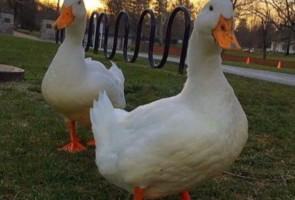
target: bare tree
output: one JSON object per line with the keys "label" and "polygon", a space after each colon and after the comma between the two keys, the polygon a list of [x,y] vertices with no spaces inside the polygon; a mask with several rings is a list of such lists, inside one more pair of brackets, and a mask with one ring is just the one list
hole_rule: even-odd
{"label": "bare tree", "polygon": [[277,19],[276,23],[278,24],[291,25],[292,21],[293,23],[295,19],[295,1],[293,0],[265,0],[265,2],[266,2],[276,11]]}
{"label": "bare tree", "polygon": [[246,17],[250,15],[252,14],[250,12],[249,14],[249,9],[253,4],[255,2],[259,0],[232,0],[233,4],[233,8],[235,12],[235,18],[241,19]]}
{"label": "bare tree", "polygon": [[295,19],[295,1],[293,0],[264,0],[275,10],[276,14],[276,17],[274,21],[274,24],[279,28],[284,27],[284,29],[289,29],[289,34],[288,38],[287,45],[286,55],[289,55],[290,46],[291,42],[292,36],[294,33],[294,31],[292,29],[292,24],[294,23]]}
{"label": "bare tree", "polygon": [[11,9],[13,9],[14,13],[15,24],[16,26],[20,23],[19,20],[19,14],[21,10],[24,3],[22,0],[8,0],[8,3]]}
{"label": "bare tree", "polygon": [[190,11],[191,17],[193,20],[195,16],[196,11],[195,13],[195,7],[191,0],[175,0],[173,4],[172,3],[173,7],[174,8],[180,5],[184,6]]}
{"label": "bare tree", "polygon": [[234,11],[236,9],[244,9],[254,1],[252,0],[232,0],[233,6]]}
{"label": "bare tree", "polygon": [[263,1],[254,1],[249,9],[250,14],[251,13],[259,19],[260,23],[260,29],[262,33],[262,44],[263,54],[263,58],[266,59],[267,40],[268,35],[268,31],[272,22],[271,11],[269,4],[266,0]]}
{"label": "bare tree", "polygon": [[116,16],[121,10],[123,10],[125,3],[126,5],[126,0],[103,0],[104,3],[108,9],[107,11],[108,11],[110,15]]}
{"label": "bare tree", "polygon": [[163,45],[164,41],[164,34],[165,24],[167,23],[169,16],[168,4],[168,0],[155,0],[155,2],[153,3],[155,15],[156,15],[157,24],[156,37],[161,45]]}
{"label": "bare tree", "polygon": [[111,21],[114,22],[114,20],[118,14],[121,10],[125,10],[128,11],[130,18],[131,32],[134,33],[136,32],[137,25],[139,17],[144,9],[149,7],[151,2],[151,0],[103,0],[103,1],[108,9],[107,11],[110,15],[111,17]]}
{"label": "bare tree", "polygon": [[[120,11],[124,10],[126,6],[127,2],[127,0],[103,0],[101,1],[105,4],[106,10],[104,11],[108,13],[110,17],[110,21],[111,27],[114,27],[116,18]],[[112,32],[115,29],[111,29]],[[120,26],[120,30],[122,29]]]}
{"label": "bare tree", "polygon": [[244,18],[240,20],[235,31],[235,34],[241,46],[245,48],[245,47],[249,48],[249,49],[253,47],[253,38],[251,38],[251,36],[250,31],[247,25],[247,20],[248,19]]}
{"label": "bare tree", "polygon": [[38,3],[34,0],[8,0],[8,4],[14,11],[14,17],[16,22],[16,26],[20,25],[24,28],[30,29],[31,31],[36,28],[35,25],[36,25],[35,22],[36,16],[38,11],[37,8]]}
{"label": "bare tree", "polygon": [[[128,0],[124,7],[129,13],[131,20],[131,32],[135,34],[137,30],[137,25],[141,14],[143,10],[150,7],[151,3],[152,0]],[[143,35],[146,31],[146,26],[144,26],[145,31],[143,31]]]}

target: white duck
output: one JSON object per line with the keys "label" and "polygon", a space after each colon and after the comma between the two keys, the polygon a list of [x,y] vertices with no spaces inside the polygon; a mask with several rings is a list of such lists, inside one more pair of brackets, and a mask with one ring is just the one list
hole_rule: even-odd
{"label": "white duck", "polygon": [[221,68],[221,48],[236,49],[240,48],[233,33],[233,8],[230,0],[211,0],[205,6],[195,21],[194,28],[189,42],[188,57],[188,78],[182,91],[179,95],[169,98],[162,99],[140,107],[128,113],[118,109],[114,109],[106,93],[101,93],[98,102],[94,101],[94,106],[91,110],[92,129],[96,140],[96,162],[100,172],[106,179],[120,187],[134,193],[134,200],[153,199],[177,193],[181,195],[181,200],[190,200],[187,190],[215,176],[233,163],[245,145],[248,135],[248,125],[246,116],[232,88],[226,79]]}
{"label": "white duck", "polygon": [[54,28],[60,30],[66,27],[66,34],[65,39],[59,48],[48,69],[42,83],[42,92],[46,102],[63,114],[67,122],[71,138],[71,143],[59,149],[65,151],[74,152],[81,151],[85,149],[83,145],[79,143],[79,139],[75,135],[75,121],[86,127],[91,128],[90,116],[89,112],[93,102],[93,98],[97,98],[97,92],[104,90],[108,93],[112,102],[115,107],[121,108],[125,108],[124,87],[124,76],[121,70],[113,63],[111,68],[108,71],[102,63],[89,59],[85,59],[85,54],[82,45],[86,24],[86,10],[83,0],[65,0],[63,6],[60,16],[53,25]]}

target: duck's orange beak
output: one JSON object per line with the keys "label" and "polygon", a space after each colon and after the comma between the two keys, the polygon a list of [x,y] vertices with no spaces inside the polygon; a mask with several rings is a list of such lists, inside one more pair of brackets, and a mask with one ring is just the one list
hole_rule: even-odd
{"label": "duck's orange beak", "polygon": [[66,8],[63,6],[59,17],[58,18],[52,25],[52,28],[56,30],[60,30],[65,28],[73,21],[74,17],[72,10],[72,6],[70,6]]}
{"label": "duck's orange beak", "polygon": [[234,34],[233,29],[233,18],[227,19],[222,15],[220,15],[219,20],[217,25],[214,29],[213,31],[213,35],[217,43],[221,48],[225,49],[236,50],[240,50],[241,48]]}

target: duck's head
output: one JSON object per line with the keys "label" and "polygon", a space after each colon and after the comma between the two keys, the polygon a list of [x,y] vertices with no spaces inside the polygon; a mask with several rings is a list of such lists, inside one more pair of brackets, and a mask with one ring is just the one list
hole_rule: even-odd
{"label": "duck's head", "polygon": [[238,43],[233,31],[233,6],[231,0],[210,0],[204,7],[199,14],[194,23],[195,31],[193,34],[197,34],[201,39],[203,41],[208,45],[218,46],[223,49],[228,49],[239,50],[240,46]]}
{"label": "duck's head", "polygon": [[85,20],[86,14],[86,9],[83,0],[64,0],[60,15],[56,21],[52,24],[52,27],[57,30],[59,30],[63,29],[67,27],[75,21],[79,21],[79,19]]}

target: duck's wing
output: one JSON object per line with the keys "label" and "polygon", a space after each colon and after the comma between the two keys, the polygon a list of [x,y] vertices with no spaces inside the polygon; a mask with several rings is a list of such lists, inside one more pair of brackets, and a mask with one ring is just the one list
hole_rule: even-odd
{"label": "duck's wing", "polygon": [[86,94],[84,96],[92,96],[91,100],[92,99],[96,99],[100,91],[106,91],[111,100],[113,104],[116,108],[125,108],[126,104],[124,94],[124,76],[121,70],[117,66],[113,61],[111,67],[109,71],[101,62],[94,60],[90,58],[86,58],[85,60],[87,68],[87,73],[84,84],[80,86]]}
{"label": "duck's wing", "polygon": [[115,62],[111,61],[110,61],[112,64],[111,69],[110,67],[109,71],[120,80],[123,85],[124,85],[125,81],[125,78],[123,73],[121,69],[119,69]]}
{"label": "duck's wing", "polygon": [[93,58],[87,57],[89,58],[85,58],[85,62],[87,67],[89,68],[87,69],[93,71],[97,71],[97,70],[102,73],[107,73],[108,71],[104,64],[98,61],[94,60],[91,59]]}
{"label": "duck's wing", "polygon": [[85,59],[86,65],[93,70],[98,70],[102,73],[104,73],[108,75],[113,75],[113,77],[116,77],[124,86],[125,79],[124,75],[122,71],[117,65],[115,62],[111,61],[110,61],[112,65],[111,66],[109,70],[106,68],[104,64],[98,61],[94,60],[91,60],[93,59],[89,57]]}

